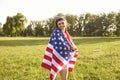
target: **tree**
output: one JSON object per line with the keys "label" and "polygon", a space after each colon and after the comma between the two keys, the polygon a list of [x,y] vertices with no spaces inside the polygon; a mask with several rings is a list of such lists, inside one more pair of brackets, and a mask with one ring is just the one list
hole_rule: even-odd
{"label": "tree", "polygon": [[14,27],[15,25],[16,35],[19,36],[24,29],[25,28],[25,24],[27,21],[26,17],[21,13],[17,13],[17,15],[13,16],[14,21],[15,19],[14,23],[15,21]]}
{"label": "tree", "polygon": [[119,37],[120,35],[120,12],[119,12],[116,17],[116,21],[117,29],[116,33]]}
{"label": "tree", "polygon": [[68,24],[68,28],[67,28],[71,35],[76,36],[76,32],[75,31],[77,27],[76,25],[77,23],[77,16],[71,14],[67,14],[66,17]]}
{"label": "tree", "polygon": [[3,32],[7,35],[13,36],[14,32],[15,32],[13,26],[13,18],[9,16],[8,15],[6,22],[3,26]]}
{"label": "tree", "polygon": [[83,16],[79,15],[81,16],[77,16],[76,21],[76,31],[75,29],[76,33],[76,36],[82,36],[82,33],[83,29],[82,31],[83,23]]}
{"label": "tree", "polygon": [[43,36],[43,27],[41,21],[36,21],[35,24],[36,25],[35,28],[35,36]]}
{"label": "tree", "polygon": [[65,16],[63,13],[59,13],[55,16]]}
{"label": "tree", "polygon": [[0,23],[0,36],[4,36],[3,30],[2,27],[2,23]]}
{"label": "tree", "polygon": [[55,19],[54,18],[50,18],[47,20],[48,28],[48,34],[49,36],[53,33],[53,29],[54,30],[56,26],[55,25]]}
{"label": "tree", "polygon": [[2,31],[2,23],[0,23],[0,34]]}
{"label": "tree", "polygon": [[20,36],[21,32],[24,30],[25,26],[25,24],[27,21],[26,17],[21,13],[16,13],[18,14],[12,17],[8,16],[6,20],[6,22],[3,26],[3,29],[4,33],[10,36]]}
{"label": "tree", "polygon": [[24,31],[24,36],[34,36],[34,32],[32,28],[32,25],[31,24],[27,26]]}

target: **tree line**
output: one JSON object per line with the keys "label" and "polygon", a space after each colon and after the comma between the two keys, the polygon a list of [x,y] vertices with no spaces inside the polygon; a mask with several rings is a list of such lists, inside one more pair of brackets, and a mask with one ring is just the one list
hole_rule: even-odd
{"label": "tree line", "polygon": [[44,37],[49,36],[51,35],[53,31],[56,26],[55,25],[55,20],[56,16],[65,16],[66,19],[68,24],[66,25],[68,25],[67,29],[72,36],[77,36],[75,37],[84,36],[120,36],[120,12],[116,13],[117,12],[112,12],[110,13],[104,14],[106,13],[96,14],[97,15],[89,13],[77,15],[69,14],[64,15],[63,13],[59,13],[56,15],[46,20],[33,21],[33,20],[27,25],[26,26],[27,20],[27,19],[22,13],[18,13],[14,16],[10,17],[11,16],[7,16],[6,21],[2,27],[2,23],[0,23],[0,36],[32,36],[40,36]]}

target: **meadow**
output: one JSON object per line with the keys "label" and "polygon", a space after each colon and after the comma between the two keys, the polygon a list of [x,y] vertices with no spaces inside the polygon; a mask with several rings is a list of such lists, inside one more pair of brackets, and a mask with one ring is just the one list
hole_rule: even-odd
{"label": "meadow", "polygon": [[[42,61],[45,50],[46,47],[49,40],[49,38],[30,37],[0,37],[0,80],[49,80],[49,74],[48,70],[45,69],[40,66]],[[79,50],[79,56],[76,62],[75,68],[73,72],[69,73],[69,75],[68,80],[120,80],[120,38],[114,37],[109,38],[107,37],[77,37],[72,39],[74,40],[74,41]],[[60,78],[59,73],[56,80],[60,80]]]}

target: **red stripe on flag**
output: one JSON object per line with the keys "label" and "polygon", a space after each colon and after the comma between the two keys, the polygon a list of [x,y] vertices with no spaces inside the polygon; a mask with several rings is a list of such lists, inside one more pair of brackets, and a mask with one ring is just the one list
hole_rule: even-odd
{"label": "red stripe on flag", "polygon": [[53,54],[53,59],[61,66],[63,66],[65,64],[61,61]]}
{"label": "red stripe on flag", "polygon": [[52,67],[51,68],[56,72],[58,72],[58,68],[56,68],[52,63]]}
{"label": "red stripe on flag", "polygon": [[75,64],[75,61],[71,61],[73,60],[69,61],[70,64]]}
{"label": "red stripe on flag", "polygon": [[74,71],[72,70],[74,69],[69,67],[68,70],[70,72]]}
{"label": "red stripe on flag", "polygon": [[44,59],[48,60],[49,61],[53,60],[50,58],[52,57],[50,57],[46,55],[44,55]]}
{"label": "red stripe on flag", "polygon": [[41,66],[49,70],[51,69],[51,66],[47,64],[43,63],[42,62]]}
{"label": "red stripe on flag", "polygon": [[53,50],[51,48],[47,47],[46,50],[47,51],[50,53],[53,53]]}
{"label": "red stripe on flag", "polygon": [[75,53],[74,57],[77,58],[78,56],[79,55]]}
{"label": "red stripe on flag", "polygon": [[55,75],[50,74],[50,80],[53,80],[54,76]]}

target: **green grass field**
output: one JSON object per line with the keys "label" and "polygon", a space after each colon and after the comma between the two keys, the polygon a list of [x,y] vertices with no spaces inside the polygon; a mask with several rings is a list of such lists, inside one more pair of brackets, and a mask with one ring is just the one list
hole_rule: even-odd
{"label": "green grass field", "polygon": [[[11,38],[5,37],[0,37],[0,80],[49,80],[49,74],[48,70],[45,69],[40,66],[49,38],[33,38],[35,37],[29,38],[20,37],[14,38],[16,37]],[[73,38],[75,43],[77,46],[79,50],[79,57],[77,60],[74,71],[71,73],[69,73],[69,79],[67,80],[120,80],[120,38],[99,38],[90,38],[86,37],[86,38],[81,37],[79,38]],[[59,75],[59,73],[56,80],[60,80]]]}

